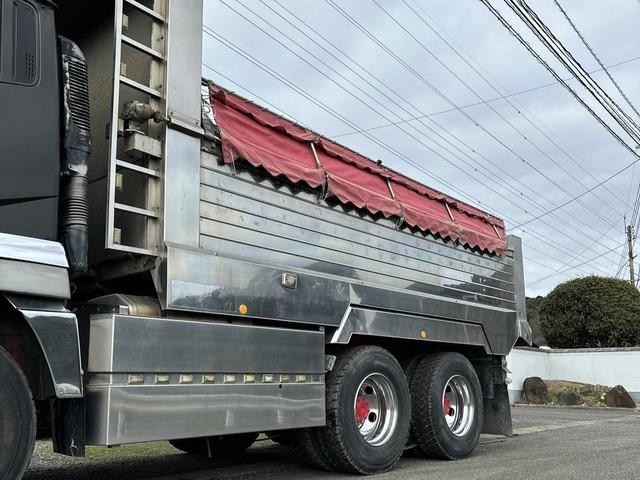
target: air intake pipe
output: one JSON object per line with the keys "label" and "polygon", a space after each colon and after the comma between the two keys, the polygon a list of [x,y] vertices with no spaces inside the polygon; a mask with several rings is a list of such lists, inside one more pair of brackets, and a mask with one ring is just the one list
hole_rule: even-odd
{"label": "air intake pipe", "polygon": [[61,74],[63,109],[63,135],[62,150],[59,236],[67,255],[71,278],[76,278],[88,272],[88,181],[87,176],[90,151],[90,120],[87,67],[85,57],[77,45],[68,39],[60,36],[59,41],[61,57]]}

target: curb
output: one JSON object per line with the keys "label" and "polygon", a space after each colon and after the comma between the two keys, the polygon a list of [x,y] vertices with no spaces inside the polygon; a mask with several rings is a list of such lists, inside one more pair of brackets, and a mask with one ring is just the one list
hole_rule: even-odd
{"label": "curb", "polygon": [[577,406],[552,405],[546,404],[516,404],[510,405],[514,408],[535,408],[558,409],[588,410],[605,411],[618,411],[633,412],[640,413],[640,407],[633,408],[613,407]]}

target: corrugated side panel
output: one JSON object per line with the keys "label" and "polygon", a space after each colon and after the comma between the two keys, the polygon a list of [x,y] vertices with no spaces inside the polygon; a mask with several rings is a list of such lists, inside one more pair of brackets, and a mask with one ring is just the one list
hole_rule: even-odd
{"label": "corrugated side panel", "polygon": [[319,199],[318,192],[269,177],[243,167],[224,165],[218,157],[203,152],[201,162],[200,247],[222,256],[285,269],[300,270],[349,282],[380,287],[391,291],[401,290],[435,295],[515,310],[513,259],[508,255],[501,257],[478,253],[417,232],[399,231],[389,220],[362,215],[356,210],[348,211],[341,205],[331,206]]}

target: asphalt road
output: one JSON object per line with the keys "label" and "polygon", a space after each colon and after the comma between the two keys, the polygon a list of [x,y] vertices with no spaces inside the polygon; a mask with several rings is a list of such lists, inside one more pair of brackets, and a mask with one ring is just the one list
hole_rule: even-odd
{"label": "asphalt road", "polygon": [[[542,480],[547,479],[640,479],[640,411],[563,409],[518,407],[513,410],[515,438],[483,437],[479,446],[470,458],[453,462],[427,460],[405,456],[394,470],[374,478],[412,480],[434,478],[481,480],[496,479]],[[26,480],[139,480],[143,479],[172,480],[333,479],[354,479],[351,475],[332,474],[309,469],[300,463],[291,450],[268,441],[258,442],[239,460],[233,462],[212,462],[182,454],[165,443],[142,444],[111,449],[92,448],[88,459],[72,459],[51,453],[50,442],[39,441]]]}

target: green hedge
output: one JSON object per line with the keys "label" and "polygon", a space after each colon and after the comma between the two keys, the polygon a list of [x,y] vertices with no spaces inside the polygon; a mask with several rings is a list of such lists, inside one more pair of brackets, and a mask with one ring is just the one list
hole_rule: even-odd
{"label": "green hedge", "polygon": [[588,348],[640,346],[640,292],[627,281],[594,276],[590,276],[565,282],[557,286],[540,304],[540,321],[542,332],[550,347],[559,348]]}

